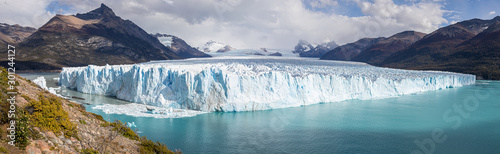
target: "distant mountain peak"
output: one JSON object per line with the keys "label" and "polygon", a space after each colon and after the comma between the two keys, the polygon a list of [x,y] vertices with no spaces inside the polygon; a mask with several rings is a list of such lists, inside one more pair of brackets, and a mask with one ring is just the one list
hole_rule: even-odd
{"label": "distant mountain peak", "polygon": [[227,44],[219,42],[212,40],[210,40],[201,47],[199,49],[200,51],[207,52],[225,52],[229,51],[234,50],[234,48]]}
{"label": "distant mountain peak", "polygon": [[301,39],[300,39],[298,43],[294,48],[293,53],[298,54],[302,57],[320,57],[325,53],[337,47],[339,46],[334,42],[336,41],[326,40],[319,44],[314,44],[314,45],[305,40]]}
{"label": "distant mountain peak", "polygon": [[185,41],[180,38],[173,35],[156,33],[157,34],[150,34],[155,37],[165,46],[173,51],[177,54],[181,56],[186,58],[205,57],[210,57],[210,56],[202,52],[186,43]]}
{"label": "distant mountain peak", "polygon": [[78,14],[75,16],[81,19],[87,20],[92,19],[99,19],[109,17],[117,17],[111,8],[110,8],[103,3],[100,4],[102,5],[98,8],[89,12],[82,14]]}
{"label": "distant mountain peak", "polygon": [[495,16],[497,17],[493,18],[493,20],[498,21],[500,21],[500,16]]}

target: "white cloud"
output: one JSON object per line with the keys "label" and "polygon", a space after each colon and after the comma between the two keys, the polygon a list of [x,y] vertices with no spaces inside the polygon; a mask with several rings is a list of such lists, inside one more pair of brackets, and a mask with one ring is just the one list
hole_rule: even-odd
{"label": "white cloud", "polygon": [[37,27],[41,26],[47,22],[51,17],[55,15],[54,13],[45,10],[46,6],[48,6],[51,0],[25,0],[21,1],[17,0],[5,0],[2,2],[0,2],[0,22],[11,24],[20,24],[18,25]]}
{"label": "white cloud", "polygon": [[[110,0],[60,0],[61,3],[72,4],[76,13],[86,12],[98,7],[103,2],[115,11],[118,16],[132,21],[150,33],[158,32],[176,35],[182,38],[192,45],[200,45],[209,40],[214,40],[227,43],[237,48],[257,48],[261,47],[276,48],[293,48],[299,39],[305,39],[311,42],[320,42],[326,39],[333,40],[340,44],[348,43],[364,37],[388,36],[406,30],[415,30],[428,33],[436,29],[440,25],[448,21],[442,17],[445,10],[443,10],[441,4],[430,1],[418,2],[411,5],[397,5],[389,0],[376,0],[372,2],[356,0],[358,6],[366,16],[351,17],[314,11],[307,9],[301,0],[268,1],[260,0],[151,0],[147,1],[133,0],[118,1]],[[315,7],[329,7],[338,5],[337,1],[327,0],[313,0],[308,4]],[[39,7],[31,10],[44,10]],[[2,17],[3,21],[8,17]]]}
{"label": "white cloud", "polygon": [[489,15],[493,15],[497,13],[495,11],[491,11],[490,13],[489,11]]}

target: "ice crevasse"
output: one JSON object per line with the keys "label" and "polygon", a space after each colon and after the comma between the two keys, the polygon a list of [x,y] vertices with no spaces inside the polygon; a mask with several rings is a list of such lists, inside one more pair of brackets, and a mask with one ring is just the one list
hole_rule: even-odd
{"label": "ice crevasse", "polygon": [[228,112],[262,110],[306,105],[324,102],[334,102],[352,99],[368,99],[389,97],[474,84],[476,76],[467,74],[433,71],[413,71],[375,67],[363,63],[294,59],[228,59],[197,59],[162,61],[128,65],[73,67],[63,68],[58,84],[84,93],[114,96],[120,99],[143,104],[180,109],[198,110],[208,112],[219,111]]}

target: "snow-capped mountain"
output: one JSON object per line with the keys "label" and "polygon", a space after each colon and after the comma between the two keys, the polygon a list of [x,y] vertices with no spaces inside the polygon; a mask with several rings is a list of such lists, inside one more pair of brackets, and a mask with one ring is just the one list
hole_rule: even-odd
{"label": "snow-capped mountain", "polygon": [[331,50],[339,46],[333,41],[326,41],[322,43],[315,45],[312,44],[304,40],[299,40],[299,42],[295,47],[293,53],[298,54],[302,57],[320,57],[324,54]]}
{"label": "snow-capped mountain", "polygon": [[182,39],[178,37],[171,35],[166,34],[162,34],[156,33],[158,34],[151,35],[157,38],[163,45],[173,51],[177,54],[186,58],[206,57],[210,57],[210,56],[204,53],[199,51],[188,44]]}
{"label": "snow-capped mountain", "polygon": [[298,54],[299,54],[303,52],[307,52],[314,48],[308,41],[304,40],[299,40],[298,44],[295,47],[293,51],[293,53]]}
{"label": "snow-capped mountain", "polygon": [[206,43],[206,44],[199,48],[200,51],[207,52],[225,52],[230,51],[235,49],[230,46],[230,45],[223,43],[218,42],[211,40]]}

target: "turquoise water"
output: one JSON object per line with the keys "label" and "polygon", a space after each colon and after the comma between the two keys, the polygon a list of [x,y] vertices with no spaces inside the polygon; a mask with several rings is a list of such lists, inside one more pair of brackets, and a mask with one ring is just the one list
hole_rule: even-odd
{"label": "turquoise water", "polygon": [[[355,100],[320,104],[301,107],[252,112],[224,113],[210,113],[187,118],[167,119],[144,118],[121,115],[110,115],[111,118],[115,118],[125,122],[134,122],[140,134],[164,143],[171,149],[180,149],[185,153],[409,153],[418,151],[423,152],[446,153],[500,153],[500,82],[478,81],[477,85],[455,88],[385,99],[373,100]],[[89,111],[97,113],[106,117],[105,113],[88,108]],[[460,107],[455,110],[454,104],[463,105],[465,100],[468,105]],[[432,140],[433,130],[436,139]],[[423,148],[416,144],[416,139]]]}
{"label": "turquoise water", "polygon": [[115,114],[107,115],[100,111],[90,108],[96,104],[112,103],[117,104],[123,104],[128,103],[108,97],[84,94],[69,90],[62,95],[71,95],[86,98],[86,101],[94,104],[87,106],[87,110],[101,115],[107,119],[116,119],[126,122],[134,122],[139,134],[166,144],[171,149],[179,149],[186,153],[413,153],[500,153],[500,81],[479,81],[476,85],[441,90],[378,100],[353,100],[341,102],[326,103],[300,107],[251,112],[225,113],[210,113],[187,118],[167,119],[160,119],[128,116]]}

